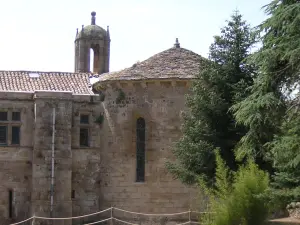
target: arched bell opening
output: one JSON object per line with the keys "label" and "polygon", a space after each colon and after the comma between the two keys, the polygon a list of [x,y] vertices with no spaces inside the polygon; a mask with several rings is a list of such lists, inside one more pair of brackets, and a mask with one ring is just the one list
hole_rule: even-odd
{"label": "arched bell opening", "polygon": [[91,57],[90,55],[90,64],[91,72],[95,73],[99,73],[100,69],[100,56],[99,52],[100,54],[100,49],[99,44],[92,44],[91,46],[90,53]]}

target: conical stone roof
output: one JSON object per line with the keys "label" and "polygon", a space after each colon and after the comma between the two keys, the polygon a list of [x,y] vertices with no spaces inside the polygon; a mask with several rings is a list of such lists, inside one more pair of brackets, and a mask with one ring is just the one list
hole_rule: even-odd
{"label": "conical stone roof", "polygon": [[99,81],[128,80],[158,79],[166,79],[170,78],[185,79],[190,79],[195,77],[199,72],[199,68],[201,63],[206,59],[195,53],[189,50],[180,47],[175,45],[174,47],[157,54],[151,57],[144,61],[136,63],[131,67],[124,69],[120,71],[103,74],[99,76]]}

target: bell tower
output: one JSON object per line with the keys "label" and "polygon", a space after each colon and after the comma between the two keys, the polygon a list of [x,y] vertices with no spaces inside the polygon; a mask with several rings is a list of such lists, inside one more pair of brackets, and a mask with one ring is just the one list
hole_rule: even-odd
{"label": "bell tower", "polygon": [[[86,26],[81,25],[83,26],[79,32],[77,28],[77,31],[75,41],[75,72],[81,72],[102,74],[103,73],[109,72],[110,47],[110,41],[109,26],[106,30],[96,24],[96,12],[91,12],[91,24]],[[91,48],[92,50],[93,57],[93,61],[91,64]]]}

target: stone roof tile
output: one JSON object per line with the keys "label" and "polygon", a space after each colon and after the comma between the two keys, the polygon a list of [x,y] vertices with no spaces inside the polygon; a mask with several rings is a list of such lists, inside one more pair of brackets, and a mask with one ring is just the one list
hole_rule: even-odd
{"label": "stone roof tile", "polygon": [[199,72],[200,63],[205,59],[199,55],[189,50],[182,48],[178,47],[174,47],[169,49],[155,55],[144,61],[136,63],[132,67],[116,72],[112,72],[99,75],[99,81],[128,80],[157,79],[179,78],[177,79],[191,78],[195,77]]}
{"label": "stone roof tile", "polygon": [[93,94],[90,83],[89,78],[90,74],[86,73],[75,73],[53,72],[47,72],[25,71],[0,71],[0,91],[35,91],[39,90],[48,91],[70,91],[76,94]]}

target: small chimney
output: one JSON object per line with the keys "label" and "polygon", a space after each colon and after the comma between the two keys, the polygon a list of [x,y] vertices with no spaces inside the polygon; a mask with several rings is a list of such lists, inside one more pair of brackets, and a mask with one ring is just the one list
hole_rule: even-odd
{"label": "small chimney", "polygon": [[92,17],[91,20],[91,25],[95,25],[96,16],[95,18],[96,14],[96,12],[92,11],[94,12],[91,12]]}

